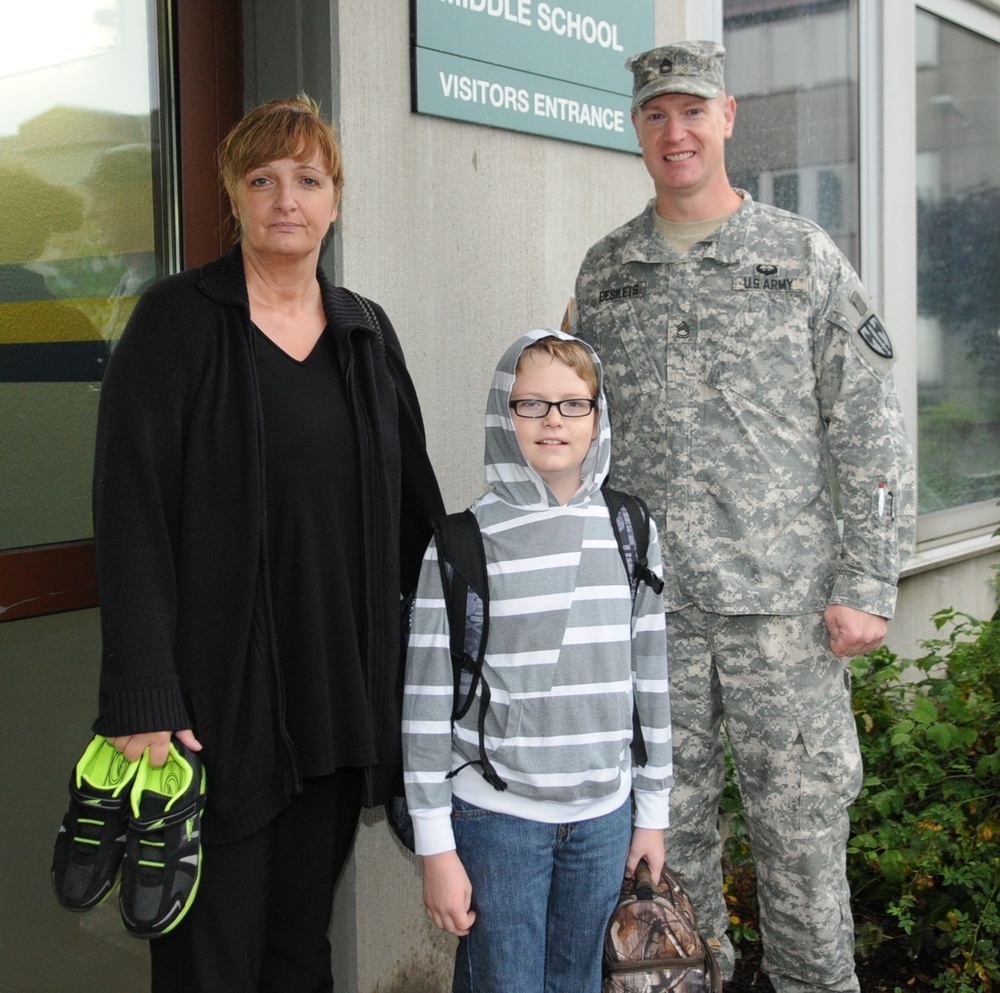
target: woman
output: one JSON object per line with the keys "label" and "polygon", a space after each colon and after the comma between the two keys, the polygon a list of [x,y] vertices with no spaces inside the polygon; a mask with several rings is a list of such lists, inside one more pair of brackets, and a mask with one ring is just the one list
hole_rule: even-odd
{"label": "woman", "polygon": [[332,989],[328,933],[335,882],[350,850],[361,807],[386,800],[399,777],[399,598],[415,585],[431,517],[444,509],[425,449],[419,408],[395,332],[381,308],[331,284],[317,266],[324,238],[337,215],[344,178],[336,136],[310,99],[272,100],[248,113],[223,141],[218,162],[239,237],[231,252],[201,268],[164,279],[144,293],[112,358],[102,389],[95,474],[95,521],[104,646],[97,731],[132,761],[148,748],[150,765],[163,764],[172,737],[201,756],[207,773],[201,881],[190,911],[174,929],[151,942],[153,991],[311,991]]}

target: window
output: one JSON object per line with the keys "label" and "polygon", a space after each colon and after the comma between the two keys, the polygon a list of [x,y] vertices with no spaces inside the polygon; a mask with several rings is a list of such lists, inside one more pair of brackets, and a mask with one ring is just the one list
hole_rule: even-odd
{"label": "window", "polygon": [[916,11],[916,122],[918,425],[918,506],[922,515],[985,503],[988,510],[1000,496],[1000,289],[996,275],[1000,269],[1000,117],[1000,43],[926,10]]}
{"label": "window", "polygon": [[[895,378],[917,454],[918,492],[918,544],[927,549],[990,533],[997,525],[1000,490],[1000,236],[1000,14],[969,0],[925,0],[889,5],[869,0],[724,0],[724,40],[727,47],[727,85],[738,101],[736,130],[727,150],[730,178],[757,198],[810,216],[827,230],[863,276],[878,300],[893,305],[892,333],[900,345]],[[863,133],[865,162],[859,153]]]}
{"label": "window", "polygon": [[0,40],[0,420],[5,425],[0,447],[0,549],[66,541],[90,536],[90,481],[97,398],[103,368],[139,292],[166,269],[171,232],[161,220],[172,191],[160,130],[169,124],[169,108],[162,106],[158,87],[156,6],[146,0],[37,0],[11,7]]}
{"label": "window", "polygon": [[857,50],[857,0],[811,3],[768,0],[724,0],[724,40],[727,50],[726,85],[738,103],[735,133],[727,148],[727,166],[732,183],[760,200],[806,215],[824,226],[855,266],[860,269]]}

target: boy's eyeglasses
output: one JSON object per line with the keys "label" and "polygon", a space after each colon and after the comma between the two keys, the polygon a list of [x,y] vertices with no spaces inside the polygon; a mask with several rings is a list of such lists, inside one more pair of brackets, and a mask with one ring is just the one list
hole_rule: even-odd
{"label": "boy's eyeglasses", "polygon": [[509,401],[509,406],[517,416],[525,418],[541,418],[547,416],[552,407],[556,407],[561,416],[569,418],[588,416],[597,406],[598,400],[590,398],[575,398],[558,401],[552,401],[530,398]]}

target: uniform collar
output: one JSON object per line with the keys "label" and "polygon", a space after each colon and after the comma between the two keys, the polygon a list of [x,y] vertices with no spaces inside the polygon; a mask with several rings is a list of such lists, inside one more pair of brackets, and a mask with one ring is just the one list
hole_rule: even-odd
{"label": "uniform collar", "polygon": [[[737,190],[743,197],[743,204],[721,227],[700,245],[700,256],[694,248],[688,256],[712,259],[721,264],[732,265],[740,261],[754,213],[758,209],[750,194],[742,190]],[[623,261],[658,264],[675,264],[680,261],[678,256],[657,232],[653,218],[655,197],[649,203],[628,237],[623,250]]]}

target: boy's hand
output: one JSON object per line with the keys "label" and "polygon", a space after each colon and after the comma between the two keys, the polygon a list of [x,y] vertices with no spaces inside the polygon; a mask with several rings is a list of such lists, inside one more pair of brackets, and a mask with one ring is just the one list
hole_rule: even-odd
{"label": "boy's hand", "polygon": [[659,882],[665,859],[664,842],[664,831],[660,829],[634,828],[625,870],[625,878],[632,878],[639,860],[645,858],[655,886]]}
{"label": "boy's hand", "polygon": [[422,857],[423,869],[423,894],[427,915],[438,928],[460,937],[467,935],[476,918],[476,913],[470,909],[471,903],[472,887],[464,867],[455,850]]}

